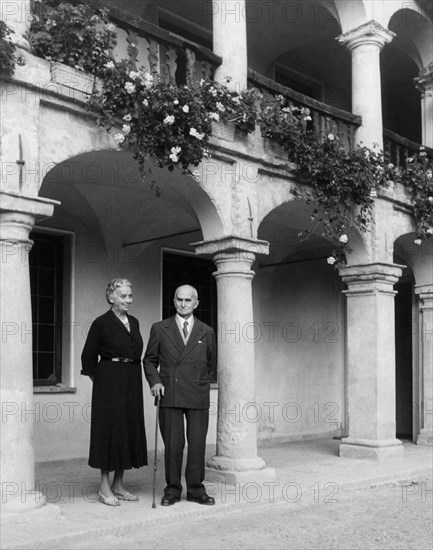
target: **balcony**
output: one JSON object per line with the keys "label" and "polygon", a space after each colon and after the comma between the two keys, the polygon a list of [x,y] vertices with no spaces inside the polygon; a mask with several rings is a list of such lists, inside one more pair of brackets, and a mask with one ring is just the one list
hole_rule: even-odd
{"label": "balcony", "polygon": [[[161,74],[167,79],[180,85],[196,85],[202,79],[213,79],[216,68],[222,64],[222,59],[208,48],[142,19],[131,15],[118,6],[115,10],[110,10],[110,18],[117,28],[117,45],[113,53],[115,60],[124,59],[128,57],[138,66],[142,66],[153,75]],[[310,126],[317,134],[331,133],[338,135],[345,147],[354,147],[356,131],[362,124],[361,117],[322,102],[280,84],[249,68],[248,75],[248,86],[257,88],[265,95],[282,95],[287,98],[287,103],[292,106],[309,108],[312,119]],[[385,158],[397,166],[403,166],[408,158],[419,150],[420,144],[384,128],[383,133]],[[426,148],[428,157],[433,159],[433,149]],[[98,0],[93,0],[92,4],[99,6],[103,4]],[[93,87],[93,83],[85,89],[89,94]]]}

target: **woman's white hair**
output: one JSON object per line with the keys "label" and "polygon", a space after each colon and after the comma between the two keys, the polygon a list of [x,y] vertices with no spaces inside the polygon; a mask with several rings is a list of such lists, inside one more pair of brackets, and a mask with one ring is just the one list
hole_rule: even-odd
{"label": "woman's white hair", "polygon": [[111,304],[112,302],[110,299],[111,296],[116,289],[117,288],[124,286],[128,286],[132,289],[132,286],[129,280],[125,278],[116,278],[109,282],[106,288],[106,298],[107,302]]}

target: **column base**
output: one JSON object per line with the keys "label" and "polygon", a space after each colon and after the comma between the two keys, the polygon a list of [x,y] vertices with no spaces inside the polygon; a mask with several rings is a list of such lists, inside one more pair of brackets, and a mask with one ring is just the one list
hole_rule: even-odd
{"label": "column base", "polygon": [[386,462],[390,460],[398,459],[404,457],[404,449],[401,441],[397,439],[385,440],[378,440],[358,439],[344,438],[340,444],[339,455],[340,457],[372,460],[378,462]]}
{"label": "column base", "polygon": [[264,460],[258,457],[250,459],[235,459],[218,456],[214,456],[208,462],[206,469],[205,479],[208,481],[233,485],[239,484],[244,485],[248,483],[261,483],[274,480],[276,479],[276,471],[274,468],[266,467]]}
{"label": "column base", "polygon": [[9,499],[7,495],[2,494],[2,500],[5,499],[5,501],[1,503],[1,516],[12,514],[11,515],[15,514],[20,515],[47,507],[47,505],[45,496],[39,491],[34,490],[32,491],[26,491],[21,494],[12,495]]}
{"label": "column base", "polygon": [[417,438],[417,445],[433,446],[433,429],[427,429],[423,428],[420,432]]}

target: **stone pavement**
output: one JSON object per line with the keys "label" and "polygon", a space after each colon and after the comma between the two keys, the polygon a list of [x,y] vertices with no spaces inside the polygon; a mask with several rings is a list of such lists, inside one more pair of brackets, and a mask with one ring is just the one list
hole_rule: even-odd
{"label": "stone pavement", "polygon": [[[216,500],[215,506],[208,507],[183,500],[171,507],[160,507],[160,501],[164,485],[162,456],[159,456],[156,489],[156,508],[152,508],[153,456],[149,456],[149,467],[128,471],[124,475],[127,487],[141,498],[138,503],[124,503],[119,507],[107,507],[98,502],[96,496],[99,485],[99,472],[88,467],[86,459],[36,464],[37,489],[47,498],[47,504],[36,510],[22,514],[3,514],[1,528],[1,549],[61,548],[63,542],[76,543],[78,548],[81,540],[104,534],[121,535],[131,530],[151,524],[188,521],[188,518],[204,517],[235,512],[249,506],[267,506],[282,500],[291,503],[294,510],[320,502],[331,502],[345,491],[392,483],[402,483],[402,492],[408,496],[418,489],[411,481],[420,480],[431,474],[433,466],[433,448],[405,442],[403,458],[383,463],[338,457],[339,441],[332,439],[319,439],[312,441],[294,442],[259,447],[259,455],[266,461],[267,466],[275,468],[277,476],[275,481],[270,481],[260,484],[252,482],[242,486],[231,486],[220,483],[206,482],[207,490]],[[208,457],[214,455],[214,448],[208,447]]]}

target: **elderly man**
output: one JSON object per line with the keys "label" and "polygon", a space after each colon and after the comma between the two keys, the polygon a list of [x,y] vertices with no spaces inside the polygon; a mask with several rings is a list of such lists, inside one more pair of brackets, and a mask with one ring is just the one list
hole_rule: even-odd
{"label": "elderly man", "polygon": [[210,383],[212,371],[216,368],[215,349],[215,335],[213,329],[192,315],[199,303],[197,290],[189,285],[183,285],[176,289],[174,300],[176,311],[175,315],[152,326],[148,344],[144,359],[144,370],[152,395],[161,399],[159,416],[160,428],[165,447],[165,466],[166,486],[161,503],[162,507],[172,505],[180,500],[182,489],[181,479],[183,452],[185,445],[185,435],[184,418],[186,421],[186,433],[188,445],[187,461],[185,474],[187,490],[187,500],[206,505],[214,505],[214,499],[206,494],[204,485],[206,437],[208,428]]}

